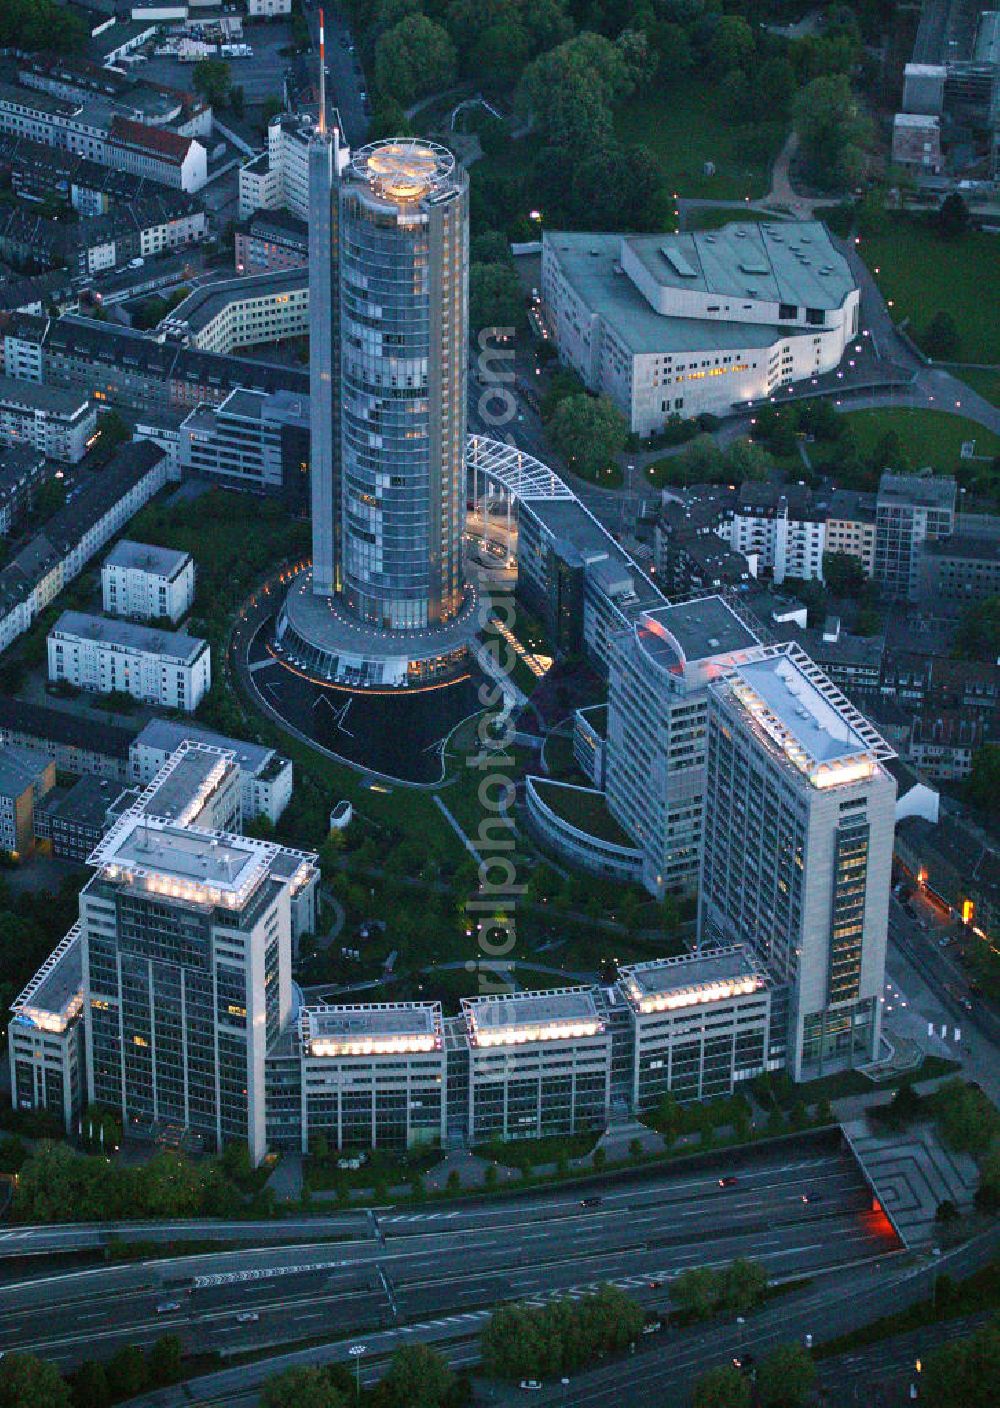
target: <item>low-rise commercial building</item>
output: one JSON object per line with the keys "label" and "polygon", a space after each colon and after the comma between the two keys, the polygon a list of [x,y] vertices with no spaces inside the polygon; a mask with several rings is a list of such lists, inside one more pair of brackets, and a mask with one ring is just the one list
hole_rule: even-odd
{"label": "low-rise commercial building", "polygon": [[681,1101],[701,1100],[732,1094],[737,1084],[783,1064],[784,1031],[775,1034],[775,1056],[771,1051],[771,986],[764,970],[748,947],[736,945],[628,966],[621,969],[620,987],[629,1002],[634,1030],[632,1107],[637,1110],[651,1110],[666,1093]]}
{"label": "low-rise commercial building", "polygon": [[190,413],[179,429],[178,460],[181,474],[210,478],[224,487],[283,496],[293,508],[305,507],[308,495],[310,452],[309,396],[286,391],[268,393],[237,388],[218,406],[203,405]]}
{"label": "low-rise commercial building", "polygon": [[82,690],[101,693],[122,692],[140,700],[185,712],[194,712],[211,685],[211,658],[207,641],[183,634],[141,626],[121,620],[66,610],[48,634],[48,678],[52,683],[66,682]]}
{"label": "low-rise commercial building", "polygon": [[36,838],[50,843],[54,855],[84,863],[107,829],[115,807],[127,790],[120,784],[101,776],[84,775],[70,789],[55,787],[46,797],[42,805],[35,809],[34,828]]}
{"label": "low-rise commercial building", "polygon": [[195,587],[195,566],[190,554],[183,551],[120,539],[102,566],[103,611],[107,614],[143,619],[168,619],[175,624],[192,609]]}
{"label": "low-rise commercial building", "polygon": [[298,1021],[301,1056],[301,1139],[304,1153],[319,1135],[336,1149],[407,1148],[424,1144],[444,1146],[447,1114],[447,1074],[439,1002],[318,1006],[304,1007]]}
{"label": "low-rise commercial building", "polygon": [[609,1118],[611,1036],[590,989],[577,987],[531,993],[497,994],[461,1000],[469,1048],[468,1087],[468,1132],[472,1143],[604,1129]]}
{"label": "low-rise commercial building", "polygon": [[72,464],[78,463],[85,455],[96,434],[96,410],[88,398],[76,392],[30,382],[21,382],[7,376],[0,376],[0,445],[29,445],[49,458]]}
{"label": "low-rise commercial building", "polygon": [[820,222],[734,224],[709,233],[628,236],[546,230],[543,237],[541,286],[543,311],[562,359],[575,369],[590,390],[607,394],[625,415],[633,432],[645,437],[658,432],[673,415],[728,414],[736,407],[835,368],[858,329],[859,293],[849,266]]}

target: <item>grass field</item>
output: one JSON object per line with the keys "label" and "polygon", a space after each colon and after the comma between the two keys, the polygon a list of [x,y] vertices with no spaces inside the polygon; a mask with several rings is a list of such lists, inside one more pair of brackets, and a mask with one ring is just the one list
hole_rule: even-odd
{"label": "grass field", "polygon": [[963,370],[955,373],[972,389],[995,406],[1000,406],[1000,368],[993,370]]}
{"label": "grass field", "polygon": [[918,332],[939,309],[950,313],[958,327],[961,343],[955,355],[958,360],[1000,364],[1000,324],[996,316],[996,301],[987,291],[1000,288],[1000,240],[988,234],[973,231],[956,240],[944,240],[928,227],[908,217],[894,217],[883,234],[864,238],[859,249],[872,271],[878,270],[877,280],[882,293],[893,302],[892,314],[898,319],[908,316]]}
{"label": "grass field", "polygon": [[[775,125],[768,155],[765,160],[748,161],[741,151],[742,131],[721,121],[707,97],[703,79],[694,77],[669,89],[658,98],[649,92],[623,106],[615,121],[619,137],[626,142],[644,144],[653,151],[661,165],[665,190],[683,197],[704,197],[728,200],[758,199],[765,195],[769,186],[769,162],[780,148],[785,132]],[[705,162],[715,163],[715,174],[707,177],[704,173]]]}
{"label": "grass field", "polygon": [[943,412],[899,407],[887,409],[858,411],[846,414],[846,419],[860,442],[862,453],[871,452],[884,435],[891,432],[898,436],[905,454],[914,468],[930,466],[940,473],[952,473],[960,466],[960,447],[964,441],[975,440],[977,455],[991,456],[1000,453],[1000,438],[976,423],[961,416]]}
{"label": "grass field", "polygon": [[687,211],[684,218],[684,230],[689,231],[704,231],[717,229],[732,222],[766,222],[779,220],[783,217],[767,212],[748,208],[744,205],[736,204],[730,206],[720,207],[705,207]]}

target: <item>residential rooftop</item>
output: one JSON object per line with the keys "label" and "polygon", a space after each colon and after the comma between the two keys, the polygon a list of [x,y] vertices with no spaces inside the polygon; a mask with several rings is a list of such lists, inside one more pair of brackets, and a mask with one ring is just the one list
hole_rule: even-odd
{"label": "residential rooftop", "polygon": [[15,797],[24,792],[26,788],[35,784],[48,766],[51,760],[42,752],[19,745],[8,745],[0,749],[0,796]]}
{"label": "residential rooftop", "polygon": [[138,811],[181,825],[197,824],[197,817],[224,777],[228,767],[236,765],[232,754],[201,743],[184,742],[158,772],[138,802]]}
{"label": "residential rooftop", "polygon": [[908,474],[897,474],[887,470],[880,478],[877,497],[877,505],[888,504],[912,505],[931,508],[954,509],[957,493],[957,484],[954,478],[947,476]]}
{"label": "residential rooftop", "polygon": [[122,538],[105,558],[105,566],[141,571],[172,580],[182,572],[190,560],[190,554],[181,550],[157,546]]}
{"label": "residential rooftop", "polygon": [[765,989],[767,984],[749,949],[741,945],[703,951],[623,967],[620,971],[620,987],[634,1010],[644,1013],[672,1010],[726,1000]]}
{"label": "residential rooftop", "polygon": [[64,1031],[69,1023],[82,1010],[82,950],[80,925],[76,924],[67,933],[53,952],[21,992],[11,1007],[15,1020],[29,1024],[41,1030],[57,1033]]}
{"label": "residential rooftop", "polygon": [[51,385],[26,381],[0,374],[0,402],[13,404],[54,414],[73,415],[86,412],[89,408],[89,398],[85,392]]}
{"label": "residential rooftop", "polygon": [[304,267],[298,269],[273,271],[205,284],[195,289],[163,319],[164,327],[182,326],[193,333],[201,331],[223,313],[232,304],[249,302],[254,299],[276,298],[300,292],[308,287],[308,270]]}
{"label": "residential rooftop", "polygon": [[164,719],[153,719],[145,726],[135,739],[135,746],[171,754],[186,740],[232,753],[242,770],[258,774],[277,756],[272,748],[245,740],[232,738],[188,724]]}
{"label": "residential rooftop", "polygon": [[177,631],[168,631],[123,620],[73,611],[64,611],[53,627],[49,637],[69,636],[126,650],[151,654],[167,660],[187,665],[193,664],[208,647],[205,640]]}

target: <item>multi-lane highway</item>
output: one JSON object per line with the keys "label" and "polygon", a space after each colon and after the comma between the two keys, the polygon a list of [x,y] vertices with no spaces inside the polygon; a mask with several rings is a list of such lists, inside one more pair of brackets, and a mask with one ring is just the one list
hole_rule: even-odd
{"label": "multi-lane highway", "polygon": [[[720,1187],[719,1178],[735,1173],[720,1154],[718,1167],[662,1173],[601,1186],[598,1205],[583,1207],[579,1192],[557,1190],[491,1203],[300,1221],[292,1227],[323,1226],[322,1235],[342,1240],[301,1240],[290,1245],[238,1249],[85,1270],[29,1275],[0,1286],[0,1346],[30,1349],[67,1367],[86,1357],[107,1356],[124,1343],[148,1344],[168,1330],[179,1335],[187,1351],[215,1350],[225,1355],[309,1341],[325,1343],[318,1357],[330,1357],[335,1344],[359,1336],[388,1350],[405,1335],[431,1339],[463,1339],[477,1334],[493,1305],[505,1299],[540,1300],[553,1294],[579,1294],[610,1279],[652,1306],[666,1305],[669,1279],[686,1267],[754,1255],[774,1278],[796,1277],[875,1258],[897,1246],[885,1218],[872,1212],[865,1183],[849,1156],[832,1145],[812,1144],[798,1153],[769,1151],[735,1171],[736,1184]],[[236,1370],[241,1391],[250,1392],[275,1366],[266,1361]],[[223,1401],[236,1401],[232,1382],[221,1385]],[[283,1223],[266,1224],[269,1239]],[[174,1236],[196,1236],[187,1226]],[[204,1392],[217,1396],[211,1380]]]}

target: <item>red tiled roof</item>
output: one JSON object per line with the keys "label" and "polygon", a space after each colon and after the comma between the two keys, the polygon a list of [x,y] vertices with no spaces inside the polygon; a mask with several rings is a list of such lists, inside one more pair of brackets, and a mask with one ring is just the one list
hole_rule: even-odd
{"label": "red tiled roof", "polygon": [[110,134],[112,140],[179,163],[183,161],[189,150],[193,139],[163,128],[154,127],[118,116],[112,119]]}

